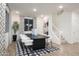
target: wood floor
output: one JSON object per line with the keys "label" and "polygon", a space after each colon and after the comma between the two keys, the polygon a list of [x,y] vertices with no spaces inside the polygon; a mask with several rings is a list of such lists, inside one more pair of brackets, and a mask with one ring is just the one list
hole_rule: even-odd
{"label": "wood floor", "polygon": [[[79,43],[70,44],[66,43],[64,44],[59,45],[53,44],[53,46],[56,46],[60,48],[58,51],[55,51],[45,55],[43,56],[79,56]],[[15,56],[16,54],[16,42],[14,42],[10,45],[9,46],[7,50],[9,56]]]}
{"label": "wood floor", "polygon": [[7,56],[16,56],[16,42],[11,42],[13,43],[9,45],[6,52],[7,52]]}
{"label": "wood floor", "polygon": [[[63,44],[59,46],[57,46],[61,49],[56,51],[55,51],[51,53],[44,55],[45,56],[79,56],[79,43],[70,44],[66,43],[67,44]],[[56,46],[55,44],[54,46]]]}

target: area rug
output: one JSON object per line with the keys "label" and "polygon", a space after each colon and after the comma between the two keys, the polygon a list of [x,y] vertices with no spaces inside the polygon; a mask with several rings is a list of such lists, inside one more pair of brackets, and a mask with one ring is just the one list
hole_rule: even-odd
{"label": "area rug", "polygon": [[49,53],[52,52],[59,50],[59,48],[55,47],[51,48],[47,48],[35,50],[32,49],[32,47],[26,47],[21,43],[18,41],[17,40],[16,49],[16,56],[41,56]]}

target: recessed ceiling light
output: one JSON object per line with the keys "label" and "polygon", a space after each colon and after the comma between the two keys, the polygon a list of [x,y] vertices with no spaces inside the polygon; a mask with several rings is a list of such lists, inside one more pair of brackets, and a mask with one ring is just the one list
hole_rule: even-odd
{"label": "recessed ceiling light", "polygon": [[19,14],[21,12],[17,11],[16,10],[16,14]]}
{"label": "recessed ceiling light", "polygon": [[35,8],[32,10],[35,12],[38,10]]}
{"label": "recessed ceiling light", "polygon": [[48,21],[48,16],[45,16],[43,19],[46,24]]}
{"label": "recessed ceiling light", "polygon": [[61,9],[64,7],[61,5],[59,6],[57,7]]}

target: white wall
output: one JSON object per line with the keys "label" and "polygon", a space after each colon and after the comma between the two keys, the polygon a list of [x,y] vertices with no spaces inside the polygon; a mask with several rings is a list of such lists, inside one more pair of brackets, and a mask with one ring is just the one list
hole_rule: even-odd
{"label": "white wall", "polygon": [[53,17],[53,23],[59,30],[63,32],[63,34],[62,34],[65,40],[69,43],[74,43],[79,42],[79,27],[78,29],[79,23],[79,12],[64,12],[63,14],[58,16],[54,14]]}
{"label": "white wall", "polygon": [[20,28],[20,33],[23,33],[24,31],[24,17],[20,16],[20,26],[19,30]]}
{"label": "white wall", "polygon": [[70,12],[64,12],[63,14],[56,16],[58,15],[53,16],[53,24],[55,24],[55,25],[59,30],[60,31],[64,32],[62,34],[64,38],[67,42],[72,43],[71,36],[71,29],[72,23],[71,25],[72,19],[72,13]]}
{"label": "white wall", "polygon": [[79,12],[73,12],[72,15],[72,36],[73,44],[75,42],[79,42]]}
{"label": "white wall", "polygon": [[61,44],[61,40],[55,35],[55,32],[53,28],[53,25],[57,24],[55,23],[56,21],[54,23],[55,18],[52,17],[52,15],[49,15],[49,21],[48,19],[49,22],[48,31],[50,38],[47,39],[51,41],[52,41],[52,42],[57,44]]}
{"label": "white wall", "polygon": [[[11,43],[13,39],[12,40],[13,30],[12,28],[13,22],[17,21],[19,24],[20,26],[20,15],[18,13],[17,15],[15,11],[10,11],[10,31],[9,35],[10,35],[9,39],[10,43]],[[19,34],[19,30],[20,31],[19,29],[17,34]]]}

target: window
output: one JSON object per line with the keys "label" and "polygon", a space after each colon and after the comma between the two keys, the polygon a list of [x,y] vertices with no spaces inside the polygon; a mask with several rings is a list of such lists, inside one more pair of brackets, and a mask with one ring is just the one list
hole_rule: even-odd
{"label": "window", "polygon": [[24,31],[32,31],[33,27],[33,19],[24,19]]}

